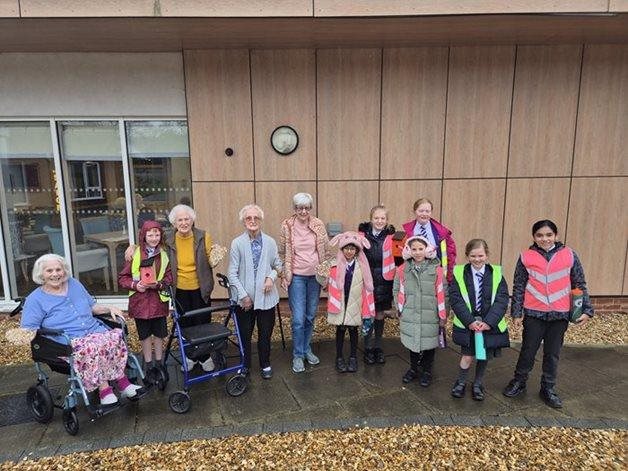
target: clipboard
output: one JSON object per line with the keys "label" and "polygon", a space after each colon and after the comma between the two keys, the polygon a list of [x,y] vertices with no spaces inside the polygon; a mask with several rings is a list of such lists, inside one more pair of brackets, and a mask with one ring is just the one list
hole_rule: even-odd
{"label": "clipboard", "polygon": [[153,261],[153,257],[141,261],[140,266],[140,281],[144,284],[153,284],[157,283],[155,271]]}

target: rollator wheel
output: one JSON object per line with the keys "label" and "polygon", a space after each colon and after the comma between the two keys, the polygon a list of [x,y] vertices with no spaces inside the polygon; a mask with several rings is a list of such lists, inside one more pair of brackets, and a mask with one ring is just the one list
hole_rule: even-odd
{"label": "rollator wheel", "polygon": [[51,394],[47,387],[42,384],[37,384],[39,385],[29,387],[27,391],[27,403],[33,414],[36,421],[40,423],[48,423],[52,420],[54,413],[54,406]]}
{"label": "rollator wheel", "polygon": [[246,391],[248,384],[247,379],[245,375],[238,374],[233,376],[227,381],[226,386],[226,391],[230,396],[235,397],[242,395]]}
{"label": "rollator wheel", "polygon": [[63,410],[62,418],[64,427],[68,434],[73,435],[73,436],[77,434],[79,430],[79,423],[78,418],[74,409],[71,409]]}
{"label": "rollator wheel", "polygon": [[190,408],[191,404],[190,398],[188,393],[183,391],[176,391],[169,396],[169,405],[172,411],[176,413],[181,414],[188,412]]}

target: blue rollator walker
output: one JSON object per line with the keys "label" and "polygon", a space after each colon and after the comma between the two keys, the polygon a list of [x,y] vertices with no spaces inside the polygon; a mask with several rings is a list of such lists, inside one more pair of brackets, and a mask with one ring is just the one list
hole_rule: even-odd
{"label": "blue rollator walker", "polygon": [[[70,337],[61,330],[40,328],[31,342],[31,352],[37,373],[37,383],[28,388],[26,395],[27,404],[37,422],[42,423],[49,423],[53,418],[55,408],[62,409],[62,420],[65,430],[71,435],[76,435],[79,430],[79,421],[76,410],[81,400],[84,404],[92,422],[99,418],[112,412],[123,406],[125,402],[120,401],[115,404],[105,405],[90,400],[90,394],[85,389],[82,381],[74,367],[74,360]],[[42,364],[47,365],[52,371],[68,376],[67,381],[69,386],[65,397],[55,394],[54,399],[51,392],[49,376]],[[125,373],[132,383],[139,379],[144,380],[144,375],[139,361],[135,355],[128,351],[126,369]],[[124,319],[107,314],[93,315],[109,328],[120,328],[123,333],[123,338],[128,347],[127,338],[128,331]],[[135,402],[143,397],[148,393],[150,388],[141,388],[129,401]],[[24,299],[10,315],[15,315],[21,311]],[[63,337],[66,344],[53,340],[50,336]]]}
{"label": "blue rollator walker", "polygon": [[[170,357],[182,366],[183,376],[183,390],[175,391],[169,395],[169,406],[173,412],[181,414],[188,412],[191,405],[189,390],[192,385],[218,377],[234,373],[227,381],[225,385],[227,393],[231,396],[239,396],[245,392],[248,386],[248,379],[242,372],[244,354],[236,316],[237,294],[225,275],[217,274],[220,286],[226,288],[229,294],[229,300],[227,304],[194,310],[183,313],[178,312],[175,297],[171,296],[173,307],[173,326],[165,349],[164,364],[167,368],[167,362]],[[213,358],[215,370],[192,376],[184,357],[194,360],[200,357],[207,357],[209,354]],[[219,312],[228,312],[223,322],[214,322],[186,327],[181,327],[181,320]],[[170,350],[175,336],[178,341],[180,356],[178,357]],[[236,346],[238,351],[237,355],[228,356],[226,352],[229,344]],[[233,319],[234,333],[228,328],[229,319]],[[237,364],[229,364],[231,359],[237,359]],[[235,335],[236,341],[231,337]]]}

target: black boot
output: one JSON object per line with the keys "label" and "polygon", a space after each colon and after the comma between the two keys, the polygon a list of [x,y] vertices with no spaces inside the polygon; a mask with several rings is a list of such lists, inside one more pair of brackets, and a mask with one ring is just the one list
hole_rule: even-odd
{"label": "black boot", "polygon": [[376,361],[375,356],[375,351],[372,349],[365,349],[364,354],[364,360],[365,364],[369,365],[373,365]]}
{"label": "black boot", "polygon": [[402,378],[403,383],[409,383],[418,378],[418,371],[414,368],[411,367],[404,375]]}
{"label": "black boot", "polygon": [[383,364],[386,362],[384,353],[382,349],[380,348],[375,348],[374,351],[375,362],[378,364]]}
{"label": "black boot", "polygon": [[454,384],[454,385],[451,391],[451,396],[455,398],[463,398],[465,394],[466,386],[465,382],[461,382],[457,380]]}
{"label": "black boot", "polygon": [[347,371],[347,366],[345,361],[343,357],[338,357],[336,360],[336,369],[339,373],[343,373]]}
{"label": "black boot", "polygon": [[429,387],[432,381],[432,375],[431,371],[427,370],[425,370],[421,372],[419,382],[422,387]]}
{"label": "black boot", "polygon": [[553,387],[549,386],[542,386],[539,395],[547,405],[553,408],[558,409],[562,408],[562,402],[560,398],[555,391]]}

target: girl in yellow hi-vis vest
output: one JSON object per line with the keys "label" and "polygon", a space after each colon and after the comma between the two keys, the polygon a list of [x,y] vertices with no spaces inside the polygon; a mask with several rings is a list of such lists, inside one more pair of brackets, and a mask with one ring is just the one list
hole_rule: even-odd
{"label": "girl in yellow hi-vis vest", "polygon": [[140,244],[136,247],[132,260],[127,262],[118,277],[120,287],[130,290],[128,310],[129,314],[135,321],[142,349],[148,379],[153,380],[157,378],[154,368],[162,369],[163,339],[168,336],[166,319],[169,312],[169,299],[162,291],[172,284],[172,275],[169,260],[163,242],[163,229],[157,221],[146,221],[141,228],[139,236]]}
{"label": "girl in yellow hi-vis vest", "polygon": [[[475,376],[472,389],[472,399],[479,401],[484,400],[483,376],[489,359],[501,355],[501,348],[509,346],[509,337],[505,316],[509,301],[508,288],[500,266],[487,263],[489,252],[487,243],[482,239],[473,239],[466,244],[465,253],[469,262],[465,265],[456,265],[453,270],[454,279],[449,288],[449,301],[454,314],[452,340],[461,347],[462,355],[459,366],[459,373],[450,394],[456,398],[462,398],[465,393],[467,375],[474,357],[476,359]],[[479,350],[485,346],[485,360],[476,352],[475,337],[480,335]]]}
{"label": "girl in yellow hi-vis vest", "polygon": [[446,276],[436,256],[436,250],[424,236],[414,236],[407,239],[402,258],[408,260],[397,269],[394,281],[393,293],[396,299],[400,317],[400,335],[402,344],[410,351],[410,369],[403,375],[402,382],[408,383],[419,377],[421,387],[428,387],[432,380],[432,370],[435,354],[435,350],[438,345],[439,327],[445,325],[446,320],[444,280]]}

